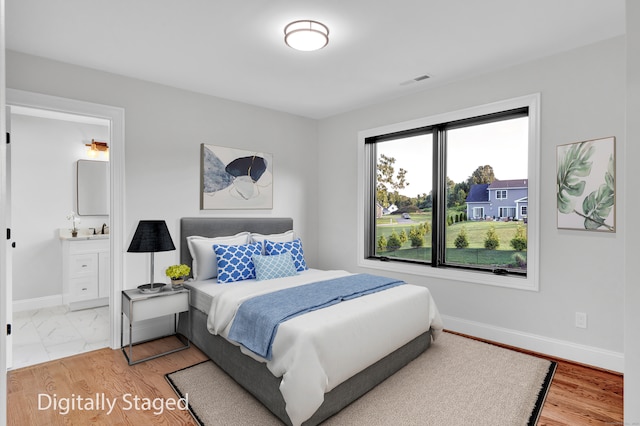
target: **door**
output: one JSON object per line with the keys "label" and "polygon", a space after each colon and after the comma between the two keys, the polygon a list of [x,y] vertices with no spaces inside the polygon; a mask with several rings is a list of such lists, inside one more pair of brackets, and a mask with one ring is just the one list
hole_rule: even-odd
{"label": "door", "polygon": [[[8,258],[10,254],[10,238],[3,239],[0,245],[0,396],[0,425],[6,424],[6,398],[3,396],[7,394],[7,356],[11,357],[11,341],[8,335],[11,315],[11,297],[1,298],[5,295],[11,294],[11,274],[6,267],[11,264]],[[6,179],[8,175],[7,168],[7,143],[0,141],[0,231],[5,232],[2,228],[9,229],[9,221],[6,216],[8,208],[7,197],[7,184]],[[4,0],[0,0],[0,47],[0,137],[5,134],[6,128],[5,102],[4,89],[5,74],[4,69]]]}
{"label": "door", "polygon": [[5,198],[2,204],[4,210],[6,231],[7,235],[5,244],[6,248],[5,255],[3,258],[4,264],[2,265],[3,277],[6,287],[5,309],[7,325],[5,348],[6,356],[6,369],[11,368],[13,364],[12,358],[12,334],[11,330],[12,316],[12,248],[16,246],[12,236],[11,223],[11,161],[10,126],[11,122],[10,117],[10,107],[6,106],[6,143],[4,165],[2,173],[4,172]]}

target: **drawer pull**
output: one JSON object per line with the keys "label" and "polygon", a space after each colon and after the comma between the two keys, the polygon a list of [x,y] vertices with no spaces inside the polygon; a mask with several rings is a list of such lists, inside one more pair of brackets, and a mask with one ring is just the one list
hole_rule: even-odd
{"label": "drawer pull", "polygon": [[82,291],[87,291],[87,288],[82,288]]}

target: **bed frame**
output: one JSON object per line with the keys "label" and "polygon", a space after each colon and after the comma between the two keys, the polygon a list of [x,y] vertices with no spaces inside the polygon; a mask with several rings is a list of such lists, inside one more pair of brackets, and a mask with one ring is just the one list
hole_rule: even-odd
{"label": "bed frame", "polygon": [[[219,336],[210,334],[207,329],[207,314],[191,306],[191,330],[186,330],[188,321],[179,321],[179,331],[183,334],[191,336],[192,343],[204,352],[222,369],[266,406],[269,410],[287,425],[292,425],[286,412],[284,400],[279,390],[280,378],[274,376],[263,363],[241,353],[240,349]],[[418,356],[430,346],[431,334],[429,330],[336,387],[325,395],[324,402],[311,418],[304,422],[304,426],[316,425],[335,414],[396,372]],[[186,236],[197,235],[210,237],[234,235],[239,232],[246,231],[264,234],[280,233],[293,229],[293,221],[289,218],[181,218],[180,255],[181,262],[190,265],[192,260],[186,242]]]}

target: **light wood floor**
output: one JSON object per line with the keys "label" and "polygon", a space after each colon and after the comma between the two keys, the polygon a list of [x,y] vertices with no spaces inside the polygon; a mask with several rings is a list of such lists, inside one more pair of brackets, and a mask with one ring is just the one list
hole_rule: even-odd
{"label": "light wood floor", "polygon": [[[153,415],[160,408],[154,408],[153,400],[157,398],[177,400],[177,396],[165,379],[164,375],[208,359],[202,352],[192,346],[191,348],[135,365],[129,366],[122,352],[107,348],[8,372],[8,396],[8,425],[22,426],[29,425],[196,425],[188,411],[163,409],[162,415]],[[54,408],[44,409],[50,400],[38,397],[39,392],[62,398],[88,398],[80,401],[96,400],[97,395],[117,401],[112,412],[107,414],[108,409],[88,411],[75,409],[64,415]],[[167,338],[134,347],[134,359],[139,359],[147,355],[143,350],[148,350],[149,354],[161,352],[176,346],[176,338]],[[151,401],[145,407],[143,397]],[[125,394],[131,395],[125,400]],[[141,400],[135,401],[136,395]]]}
{"label": "light wood floor", "polygon": [[[151,399],[175,400],[176,396],[163,375],[207,359],[196,347],[192,348],[129,367],[120,350],[103,349],[12,371],[8,375],[8,425],[22,426],[27,425],[196,425],[187,411],[164,409],[163,415],[153,415],[154,409],[146,410],[126,409],[135,396]],[[601,425],[622,424],[623,418],[622,391],[624,381],[620,375],[593,369],[556,359],[558,367],[543,409],[539,425]],[[115,398],[119,401],[109,416],[106,411],[92,411],[74,410],[63,416],[53,409],[38,410],[38,394],[46,391],[50,395],[56,394],[60,398],[84,398],[96,400],[95,396],[104,394],[106,398]],[[172,341],[166,339],[146,344],[148,351],[163,351]],[[123,394],[130,394],[129,403],[123,401]],[[43,398],[42,406],[49,401]],[[135,354],[136,359],[144,353]],[[142,399],[139,407],[144,408]]]}
{"label": "light wood floor", "polygon": [[558,363],[556,372],[541,414],[539,425],[623,425],[623,378],[620,374],[603,371],[561,360],[545,357]]}

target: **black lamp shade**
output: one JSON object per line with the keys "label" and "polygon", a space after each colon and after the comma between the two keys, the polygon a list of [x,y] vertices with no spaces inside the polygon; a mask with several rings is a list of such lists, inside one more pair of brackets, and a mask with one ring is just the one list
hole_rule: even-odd
{"label": "black lamp shade", "polygon": [[165,221],[163,220],[140,220],[129,247],[127,251],[141,253],[169,251],[176,249],[172,240]]}

